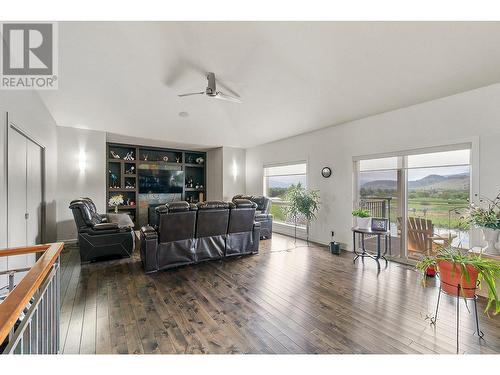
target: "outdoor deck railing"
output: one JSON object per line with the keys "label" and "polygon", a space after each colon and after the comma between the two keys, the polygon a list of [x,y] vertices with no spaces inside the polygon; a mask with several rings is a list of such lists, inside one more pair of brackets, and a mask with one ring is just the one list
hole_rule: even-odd
{"label": "outdoor deck railing", "polygon": [[[0,350],[2,354],[59,354],[60,340],[59,336],[60,316],[60,254],[63,248],[63,243],[54,243],[52,244],[35,246],[31,247],[0,250],[0,257],[20,255],[34,253],[41,253],[36,262],[30,269],[23,269],[13,270],[2,272],[9,275],[9,294],[0,304]],[[27,271],[27,273],[17,285],[13,286],[13,273]]]}
{"label": "outdoor deck railing", "polygon": [[370,211],[372,216],[372,217],[383,218],[391,219],[390,215],[391,213],[391,202],[392,198],[388,197],[388,198],[367,197],[361,199],[360,206],[361,207]]}

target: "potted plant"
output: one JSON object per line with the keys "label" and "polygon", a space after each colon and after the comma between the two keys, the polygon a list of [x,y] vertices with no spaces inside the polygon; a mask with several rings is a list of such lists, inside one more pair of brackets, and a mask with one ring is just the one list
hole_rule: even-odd
{"label": "potted plant", "polygon": [[483,258],[479,255],[469,253],[464,255],[457,249],[450,247],[439,250],[435,255],[424,257],[421,261],[417,263],[416,268],[422,272],[424,276],[429,268],[434,268],[439,276],[442,290],[448,294],[455,296],[459,295],[465,298],[470,298],[474,297],[476,287],[480,288],[485,284],[488,289],[488,302],[485,310],[486,314],[494,302],[495,306],[493,310],[495,315],[500,311],[500,303],[496,285],[500,277],[500,262],[490,259]]}
{"label": "potted plant", "polygon": [[111,197],[110,198],[108,202],[109,207],[114,207],[115,214],[116,213],[118,213],[118,206],[122,205],[124,204],[124,200],[123,195],[119,194],[121,195],[115,195]]}
{"label": "potted plant", "polygon": [[482,198],[479,205],[472,203],[470,203],[468,215],[464,218],[466,223],[482,229],[483,237],[487,244],[483,251],[489,254],[499,254],[496,244],[498,240],[500,232],[500,194],[498,194],[493,201],[487,198]]}
{"label": "potted plant", "polygon": [[306,240],[308,243],[309,236],[310,222],[316,218],[316,213],[319,209],[320,206],[318,190],[309,190],[302,187],[299,182],[298,186],[293,186],[287,190],[284,198],[288,205],[284,207],[284,212],[286,217],[294,221],[295,231],[295,241],[297,236],[297,223],[300,216],[306,219]]}
{"label": "potted plant", "polygon": [[360,229],[367,229],[365,230],[371,229],[371,214],[369,210],[359,208],[353,211],[352,210],[352,214],[356,219],[356,227]]}

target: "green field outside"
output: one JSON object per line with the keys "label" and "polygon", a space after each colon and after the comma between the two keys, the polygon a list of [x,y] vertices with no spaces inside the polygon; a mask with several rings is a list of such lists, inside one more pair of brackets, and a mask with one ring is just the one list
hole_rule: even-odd
{"label": "green field outside", "polygon": [[[431,220],[435,227],[446,229],[460,229],[461,217],[465,212],[468,205],[468,201],[463,199],[444,199],[427,197],[429,198],[410,198],[408,201],[408,216],[425,218]],[[394,197],[391,201],[391,222],[396,223],[399,215],[398,200]],[[459,214],[453,212],[451,213],[450,222],[448,216],[449,210],[453,210],[458,209]]]}
{"label": "green field outside", "polygon": [[[409,210],[408,211],[409,216],[420,217],[432,220],[434,227],[448,229],[449,224],[448,219],[448,211],[457,208],[463,213],[468,206],[468,202],[463,200],[450,200],[435,198],[417,198],[413,199],[409,199],[408,205]],[[270,211],[273,215],[275,221],[283,222],[287,222],[281,205],[273,204]],[[398,203],[396,198],[391,201],[391,222],[396,223],[398,215]],[[453,212],[451,215],[450,226],[451,229],[460,229],[460,215]]]}

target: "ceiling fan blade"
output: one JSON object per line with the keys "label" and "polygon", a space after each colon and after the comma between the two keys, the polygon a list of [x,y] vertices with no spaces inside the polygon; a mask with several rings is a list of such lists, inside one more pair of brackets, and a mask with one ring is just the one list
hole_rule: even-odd
{"label": "ceiling fan blade", "polygon": [[237,103],[242,103],[242,100],[239,98],[228,95],[218,91],[214,97],[218,99],[220,99]]}
{"label": "ceiling fan blade", "polygon": [[232,97],[240,98],[241,96],[235,91],[225,83],[220,81],[218,81],[218,86],[222,88],[225,91],[229,93],[229,95],[234,96]]}
{"label": "ceiling fan blade", "polygon": [[190,93],[180,94],[177,96],[182,97],[196,95],[201,95],[205,94],[204,90],[203,92]]}

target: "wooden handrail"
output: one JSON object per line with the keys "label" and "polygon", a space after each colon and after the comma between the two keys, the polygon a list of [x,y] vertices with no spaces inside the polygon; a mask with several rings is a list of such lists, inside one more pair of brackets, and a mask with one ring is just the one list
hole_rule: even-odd
{"label": "wooden handrail", "polygon": [[64,247],[64,242],[21,248],[16,248],[0,250],[0,256],[6,256],[19,255],[31,253],[44,252],[33,266],[14,289],[10,292],[6,299],[0,305],[0,344],[4,341],[15,324],[21,313],[35,293],[40,287],[51,270],[54,263],[55,263]]}
{"label": "wooden handrail", "polygon": [[51,245],[34,245],[36,246],[26,247],[18,247],[14,248],[0,249],[0,257],[18,255],[28,254],[33,253],[42,252],[46,251],[49,247]]}

